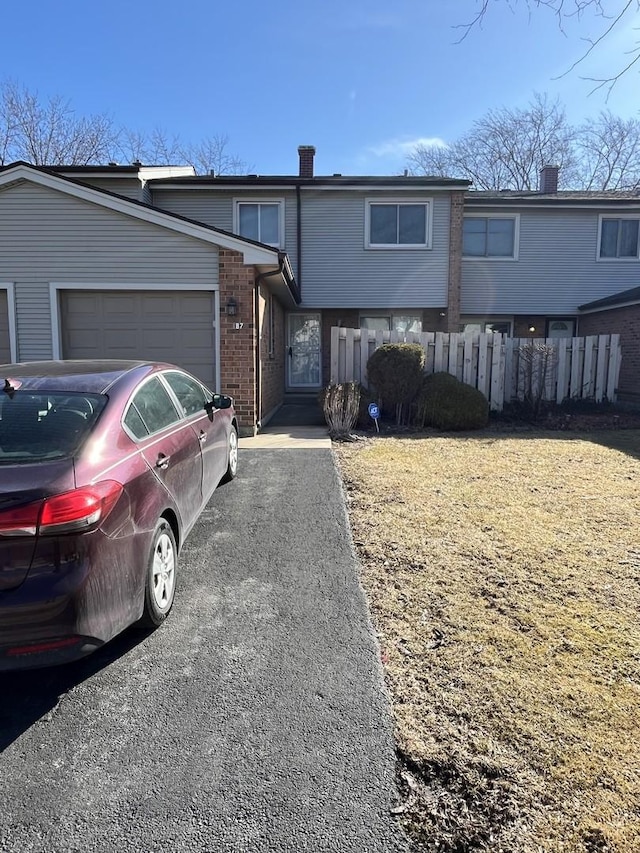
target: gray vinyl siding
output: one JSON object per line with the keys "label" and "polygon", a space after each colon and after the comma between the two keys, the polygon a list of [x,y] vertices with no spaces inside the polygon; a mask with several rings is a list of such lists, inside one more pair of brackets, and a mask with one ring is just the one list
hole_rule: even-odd
{"label": "gray vinyl siding", "polygon": [[[578,210],[520,209],[519,260],[462,260],[461,311],[466,314],[510,314],[529,313],[552,315],[574,315],[579,305],[637,286],[640,281],[640,261],[597,261],[599,210]],[[484,211],[474,206],[470,213],[506,213],[504,208]]]}
{"label": "gray vinyl siding", "polygon": [[432,249],[365,249],[365,199],[374,197],[380,200],[399,197],[393,193],[341,191],[302,191],[302,274],[301,279],[302,307],[310,309],[335,307],[374,308],[440,307],[446,305],[449,255],[450,200],[446,193],[402,193],[402,201],[414,198],[432,198]]}
{"label": "gray vinyl siding", "polygon": [[283,250],[287,252],[295,275],[297,278],[297,243],[296,236],[297,230],[296,197],[295,191],[264,190],[230,191],[215,189],[194,189],[158,190],[153,190],[153,205],[162,209],[229,232],[234,233],[233,211],[234,200],[246,198],[253,200],[264,198],[265,203],[273,199],[284,199],[285,207],[285,230]]}
{"label": "gray vinyl siding", "polygon": [[138,201],[143,201],[141,181],[136,177],[128,178],[90,178],[82,177],[80,180],[84,183],[97,189],[104,190]]}
{"label": "gray vinyl siding", "polygon": [[18,357],[23,360],[49,358],[53,355],[49,283],[118,284],[170,284],[186,291],[201,284],[216,290],[218,278],[217,249],[198,240],[31,183],[24,183],[4,190],[0,195],[0,281],[13,281],[15,286]]}

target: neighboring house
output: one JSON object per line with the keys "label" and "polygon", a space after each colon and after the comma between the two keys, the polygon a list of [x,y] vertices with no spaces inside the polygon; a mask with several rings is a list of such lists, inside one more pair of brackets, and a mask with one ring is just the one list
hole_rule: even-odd
{"label": "neighboring house", "polygon": [[[253,432],[269,420],[287,392],[317,392],[329,379],[331,326],[443,331],[474,329],[535,337],[618,331],[622,334],[623,364],[639,341],[638,321],[627,302],[601,312],[591,305],[637,287],[640,281],[640,195],[628,193],[557,193],[557,168],[544,167],[540,192],[473,192],[467,181],[415,176],[374,177],[314,176],[314,147],[300,146],[297,176],[196,176],[190,168],[129,166],[33,168],[21,163],[0,170],[0,295],[7,293],[5,333],[0,299],[0,341],[12,340],[10,356],[22,359],[116,354],[164,357],[192,369],[201,379],[236,396],[245,432]],[[640,393],[638,371],[623,367],[619,390]]]}
{"label": "neighboring house", "polygon": [[[623,344],[623,356],[619,381],[619,399],[633,402],[640,402],[640,286],[579,306],[579,326],[581,335],[620,333]],[[636,281],[640,276],[636,275]]]}
{"label": "neighboring house", "polygon": [[[300,298],[287,256],[274,248],[155,208],[134,199],[146,191],[138,176],[117,166],[112,168],[117,195],[65,176],[56,171],[19,163],[0,169],[0,358],[4,361],[68,358],[138,358],[174,361],[189,369],[212,388],[229,390],[235,397],[243,431],[254,433],[259,412],[276,409],[283,399],[284,340],[279,340],[280,370],[273,370],[274,335],[283,327],[284,310],[295,308]],[[102,181],[102,170],[84,170],[82,180]],[[260,324],[265,331],[257,341],[253,333]],[[255,324],[254,313],[262,319]]]}

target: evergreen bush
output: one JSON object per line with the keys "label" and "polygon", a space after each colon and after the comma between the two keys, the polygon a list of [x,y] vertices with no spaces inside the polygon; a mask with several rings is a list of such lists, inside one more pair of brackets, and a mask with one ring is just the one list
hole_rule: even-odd
{"label": "evergreen bush", "polygon": [[489,418],[489,405],[485,396],[477,389],[460,381],[455,377],[445,372],[427,375],[423,378],[422,385],[415,401],[413,423],[420,428],[428,426],[447,431],[480,429],[487,426]]}
{"label": "evergreen bush", "polygon": [[400,344],[385,344],[374,351],[367,363],[367,371],[369,386],[374,388],[381,406],[388,410],[394,411],[397,424],[402,424],[405,412],[408,418],[411,403],[421,386],[425,362],[425,351],[420,344],[398,343]]}

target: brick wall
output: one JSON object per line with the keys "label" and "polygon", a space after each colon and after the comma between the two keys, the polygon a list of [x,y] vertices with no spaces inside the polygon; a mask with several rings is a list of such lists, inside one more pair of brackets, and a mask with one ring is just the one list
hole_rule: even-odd
{"label": "brick wall", "polygon": [[448,292],[448,302],[445,331],[458,332],[460,324],[461,274],[462,266],[462,236],[464,209],[464,192],[454,190],[451,194],[450,223],[449,253]]}
{"label": "brick wall", "polygon": [[[254,298],[255,271],[253,266],[246,266],[240,253],[227,249],[220,249],[219,256],[221,391],[234,397],[241,434],[255,435],[257,418],[256,405],[255,361],[256,343],[256,324]],[[238,305],[236,316],[226,314],[226,304],[231,297]],[[234,324],[240,322],[244,325],[240,329],[235,329]]]}
{"label": "brick wall", "polygon": [[628,307],[611,309],[595,313],[586,314],[579,317],[577,333],[581,336],[619,333],[621,337],[622,362],[618,386],[618,395],[621,400],[627,399],[640,400],[640,304]]}
{"label": "brick wall", "polygon": [[[540,316],[526,315],[524,316],[515,316],[513,326],[513,337],[518,338],[544,338],[546,335],[546,316]],[[532,325],[535,327],[535,332],[528,331]]]}

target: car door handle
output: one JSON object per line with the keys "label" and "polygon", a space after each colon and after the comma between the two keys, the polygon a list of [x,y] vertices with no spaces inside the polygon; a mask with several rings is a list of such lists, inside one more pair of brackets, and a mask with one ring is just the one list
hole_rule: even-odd
{"label": "car door handle", "polygon": [[170,459],[171,457],[162,453],[159,453],[155,464],[157,468],[163,469],[167,469],[169,465]]}
{"label": "car door handle", "polygon": [[207,435],[204,431],[200,431],[199,435],[198,437],[201,444],[204,444],[207,440]]}

